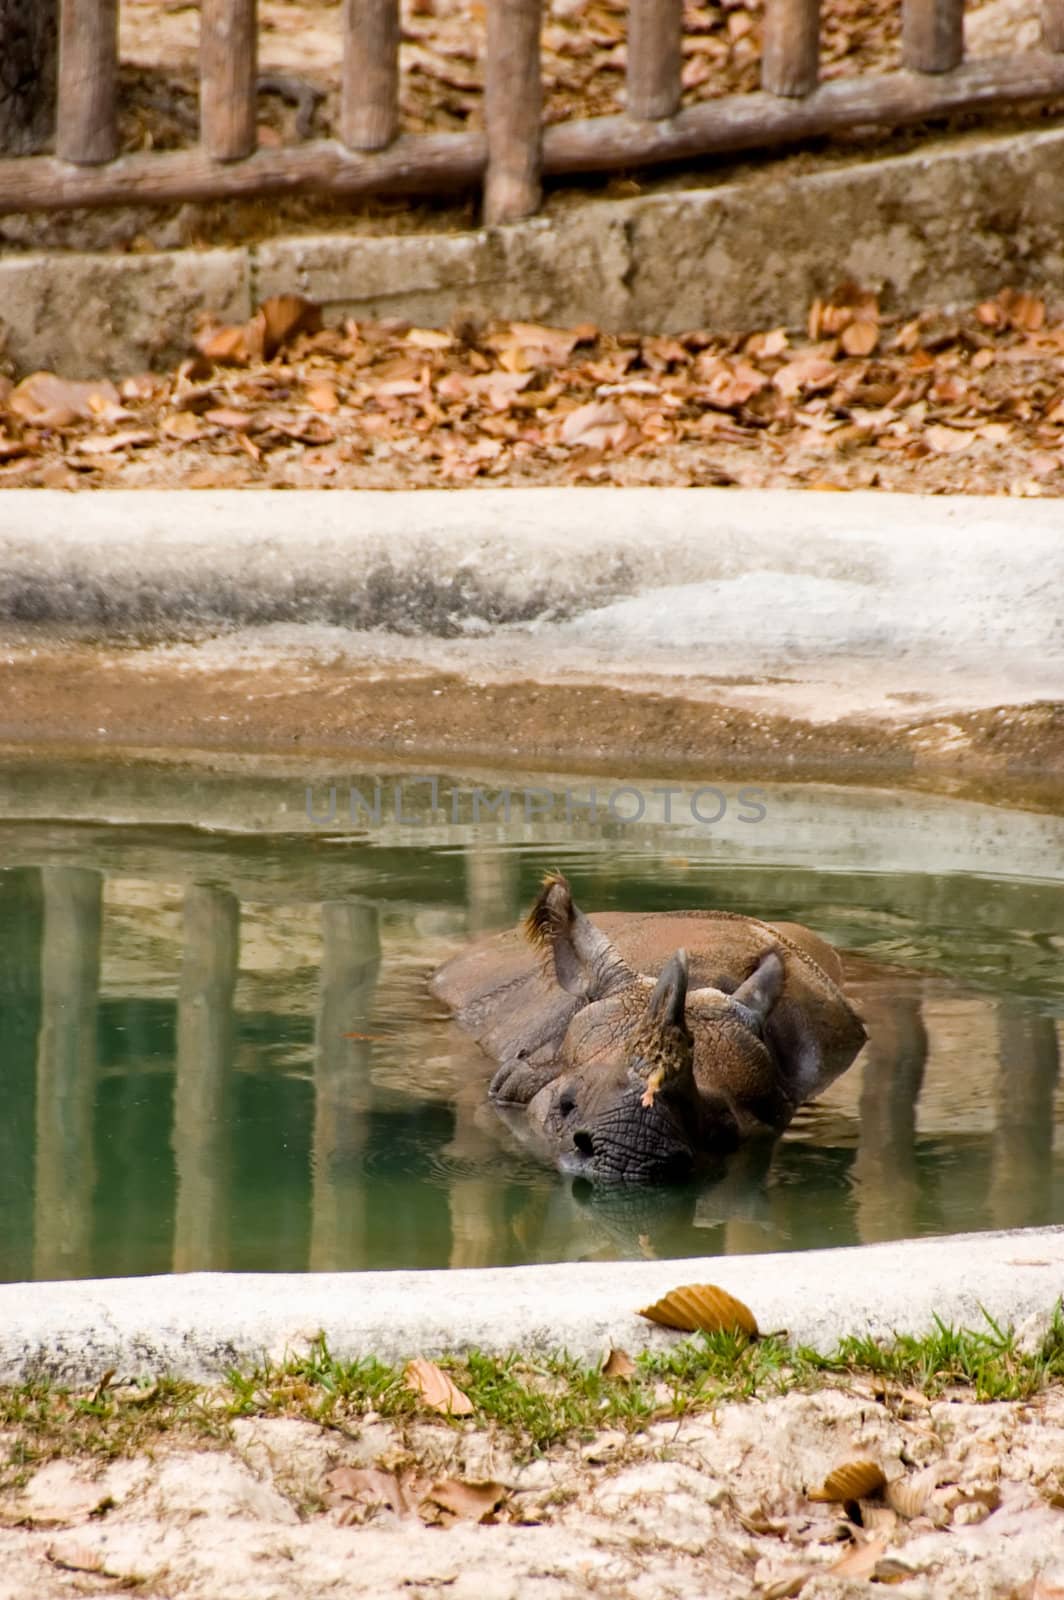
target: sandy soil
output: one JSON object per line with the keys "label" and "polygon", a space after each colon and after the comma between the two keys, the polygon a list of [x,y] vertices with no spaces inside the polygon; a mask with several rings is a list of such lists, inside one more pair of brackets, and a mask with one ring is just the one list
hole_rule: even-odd
{"label": "sandy soil", "polygon": [[[857,1381],[847,1388],[721,1406],[715,1414],[654,1423],[643,1436],[609,1433],[523,1464],[486,1431],[415,1422],[401,1432],[369,1413],[347,1432],[287,1418],[237,1420],[229,1445],[214,1449],[164,1446],[155,1455],[98,1466],[55,1460],[0,1496],[0,1600],[132,1592],[174,1600],[272,1600],[330,1594],[489,1600],[567,1600],[589,1595],[644,1600],[672,1597],[834,1600],[866,1593],[869,1579],[913,1600],[1058,1599],[1064,1594],[1064,1394],[1055,1390],[1031,1402],[976,1405],[958,1396],[930,1403],[914,1391],[883,1392]],[[835,1466],[856,1459],[876,1460],[889,1480],[886,1495],[844,1507],[807,1498]],[[448,1514],[424,1496],[455,1480],[496,1485],[499,1505],[486,1524]],[[411,1508],[401,1516],[382,1502],[386,1491],[344,1494],[328,1476],[343,1467],[375,1468],[406,1482]]]}

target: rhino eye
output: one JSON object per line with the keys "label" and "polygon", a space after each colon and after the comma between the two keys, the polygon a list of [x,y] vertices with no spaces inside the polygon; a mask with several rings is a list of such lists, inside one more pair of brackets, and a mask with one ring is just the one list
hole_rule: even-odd
{"label": "rhino eye", "polygon": [[560,1098],[558,1104],[558,1110],[563,1117],[567,1117],[571,1115],[575,1109],[576,1105],[575,1097],[570,1092],[564,1092]]}

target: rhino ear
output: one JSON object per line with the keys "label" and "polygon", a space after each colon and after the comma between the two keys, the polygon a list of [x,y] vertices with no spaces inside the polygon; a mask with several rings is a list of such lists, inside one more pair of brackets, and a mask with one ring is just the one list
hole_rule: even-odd
{"label": "rhino ear", "polygon": [[649,998],[647,1005],[648,1016],[660,1023],[666,1023],[681,1029],[685,1029],[685,1015],[688,984],[688,960],[686,951],[680,948],[663,969]]}
{"label": "rhino ear", "polygon": [[743,1020],[749,1022],[755,1032],[760,1032],[780,997],[783,989],[784,971],[782,960],[773,948],[763,955],[754,971],[732,994],[730,998],[732,1005],[740,1008],[746,1015]]}
{"label": "rhino ear", "polygon": [[601,999],[633,983],[634,975],[607,938],[574,904],[569,883],[561,873],[553,872],[545,876],[539,896],[524,921],[525,936],[534,947],[542,952],[558,983],[566,992],[588,1001]]}

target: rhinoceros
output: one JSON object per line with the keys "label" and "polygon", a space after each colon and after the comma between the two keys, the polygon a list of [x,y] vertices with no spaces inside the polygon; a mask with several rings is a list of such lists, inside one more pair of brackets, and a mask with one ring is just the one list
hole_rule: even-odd
{"label": "rhinoceros", "polygon": [[817,1096],[851,1064],[866,1039],[864,1025],[843,990],[841,958],[827,942],[800,925],[711,910],[586,914],[576,907],[567,878],[553,871],[520,928],[484,939],[445,963],[430,980],[432,989],[497,1066],[488,1091],[499,1108],[521,1107],[536,1140],[562,1169],[599,1182],[656,1183],[685,1181],[750,1138],[781,1133],[802,1103]]}

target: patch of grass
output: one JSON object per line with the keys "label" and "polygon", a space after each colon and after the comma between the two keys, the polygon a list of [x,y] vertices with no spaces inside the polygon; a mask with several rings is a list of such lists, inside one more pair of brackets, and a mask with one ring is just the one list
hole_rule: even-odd
{"label": "patch of grass", "polygon": [[369,1414],[404,1424],[419,1416],[450,1427],[494,1426],[520,1456],[531,1456],[569,1439],[592,1436],[602,1428],[637,1432],[653,1420],[704,1411],[720,1404],[871,1378],[880,1382],[888,1401],[891,1389],[913,1388],[932,1398],[958,1392],[978,1401],[1020,1401],[1064,1380],[1064,1310],[1058,1303],[1051,1325],[1037,1349],[1021,1350],[1012,1327],[1003,1329],[986,1314],[983,1329],[956,1329],[939,1320],[925,1337],[900,1336],[888,1343],[857,1337],[845,1338],[829,1356],[789,1343],[779,1335],[751,1341],[739,1333],[703,1334],[684,1339],[667,1351],[641,1353],[629,1379],[610,1378],[563,1353],[498,1357],[475,1351],[439,1363],[474,1406],[472,1418],[448,1418],[427,1410],[405,1384],[402,1370],[369,1358],[345,1362],[332,1354],[323,1335],[306,1354],[244,1372],[235,1371],[215,1390],[167,1378],[141,1390],[109,1387],[109,1379],[80,1394],[42,1379],[0,1390],[0,1429],[8,1435],[0,1472],[0,1487],[15,1488],[42,1462],[62,1455],[106,1460],[151,1451],[163,1440],[224,1444],[235,1418],[285,1416],[356,1434]]}

